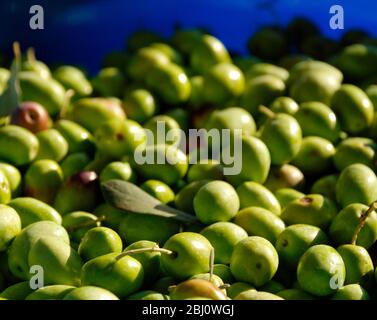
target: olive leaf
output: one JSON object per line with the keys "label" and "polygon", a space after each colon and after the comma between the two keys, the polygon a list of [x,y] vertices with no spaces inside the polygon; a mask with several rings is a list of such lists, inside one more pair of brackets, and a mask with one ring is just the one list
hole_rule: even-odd
{"label": "olive leaf", "polygon": [[174,219],[184,223],[191,223],[199,221],[195,216],[168,206],[162,203],[134,184],[126,181],[118,180],[109,180],[101,185],[102,192],[105,199],[110,205],[119,209],[138,214],[145,214],[154,215],[162,217]]}
{"label": "olive leaf", "polygon": [[8,116],[17,108],[21,99],[21,92],[19,80],[20,60],[20,53],[19,48],[17,44],[14,44],[15,57],[12,63],[11,70],[11,74],[9,79],[7,85],[6,89],[0,97],[0,117]]}

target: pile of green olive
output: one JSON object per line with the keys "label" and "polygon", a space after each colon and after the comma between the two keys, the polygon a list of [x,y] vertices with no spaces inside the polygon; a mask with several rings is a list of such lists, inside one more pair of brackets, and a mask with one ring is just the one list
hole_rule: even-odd
{"label": "pile of green olive", "polygon": [[[377,41],[360,30],[347,31],[339,41],[326,38],[311,21],[297,18],[286,27],[266,27],[256,32],[248,42],[249,56],[232,55],[220,40],[206,31],[198,29],[177,30],[168,40],[150,31],[139,31],[128,37],[126,51],[110,53],[104,60],[103,67],[94,78],[78,67],[65,65],[49,67],[30,53],[22,57],[17,77],[22,101],[12,112],[0,120],[0,300],[35,300],[54,299],[77,300],[171,300],[192,299],[215,300],[282,300],[321,299],[366,300],[377,297],[377,211],[377,161]],[[145,128],[155,132],[160,121],[169,129],[229,129],[242,146],[241,169],[238,175],[225,175],[223,169],[227,165],[216,159],[201,159],[196,163],[188,162],[200,148],[175,151],[168,156],[181,160],[175,163],[136,163],[133,153],[145,143]],[[100,186],[111,180],[126,181],[138,186],[161,203],[196,217],[195,224],[161,216],[128,212],[105,200]],[[9,66],[0,67],[0,96],[9,94],[13,76]],[[154,143],[153,152],[166,158],[172,145]],[[38,267],[43,271],[43,287],[33,286],[38,280]]]}

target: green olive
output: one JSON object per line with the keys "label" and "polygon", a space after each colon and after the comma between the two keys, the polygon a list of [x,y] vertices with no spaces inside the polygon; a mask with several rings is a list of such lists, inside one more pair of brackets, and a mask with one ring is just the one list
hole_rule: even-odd
{"label": "green olive", "polygon": [[285,91],[285,84],[279,77],[272,75],[268,74],[266,75],[262,75],[248,81],[243,95],[241,99],[241,105],[247,110],[254,116],[258,113],[258,107],[261,105],[268,105],[276,98],[283,95]]}
{"label": "green olive", "polygon": [[347,132],[352,134],[356,134],[367,128],[372,124],[374,113],[374,106],[364,91],[354,85],[348,84],[343,84],[335,93],[331,100],[331,107],[335,112],[339,118],[342,129]]}
{"label": "green olive", "polygon": [[190,63],[192,68],[199,74],[203,74],[213,66],[219,63],[223,62],[227,63],[231,62],[230,56],[227,50],[220,40],[210,35],[203,35],[200,40],[196,42],[191,51],[190,58]]}
{"label": "green olive", "polygon": [[188,163],[186,155],[180,150],[173,146],[163,145],[147,146],[138,156],[133,159],[135,168],[141,176],[147,179],[155,179],[163,181],[169,185],[177,182],[184,177],[188,169]]}
{"label": "green olive", "polygon": [[160,181],[156,180],[146,180],[140,187],[145,191],[162,202],[162,203],[167,204],[175,200],[175,195],[172,189],[166,184]]}
{"label": "green olive", "polygon": [[189,80],[186,74],[183,69],[179,66],[172,63],[164,64],[155,65],[150,72],[146,75],[146,82],[149,87],[153,90],[166,102],[171,104],[175,104],[187,101],[189,99],[191,91],[191,85]]}
{"label": "green olive", "polygon": [[149,72],[154,66],[159,65],[167,64],[170,62],[169,58],[166,54],[159,50],[154,48],[149,47],[145,47],[138,50],[135,54],[130,60],[127,67],[127,72],[130,77],[137,80],[142,80]]}
{"label": "green olive", "polygon": [[260,30],[256,32],[248,42],[248,48],[250,52],[258,57],[268,60],[276,60],[283,56],[287,52],[288,48],[286,40],[283,32],[277,28],[267,27]]}
{"label": "green olive", "polygon": [[266,63],[256,63],[258,64],[254,64],[246,71],[245,76],[247,80],[249,80],[259,76],[268,74],[276,76],[282,80],[285,81],[287,80],[289,76],[289,72],[285,69],[281,67],[272,64]]}
{"label": "green olive", "polygon": [[134,89],[127,93],[123,101],[122,106],[128,118],[132,120],[136,121],[140,123],[144,123],[147,120],[154,115],[158,108],[157,103],[154,97],[148,90],[144,89]]}
{"label": "green olive", "polygon": [[203,94],[204,100],[208,102],[208,103],[219,104],[219,105],[224,104],[228,101],[233,98],[239,97],[243,93],[245,86],[245,81],[244,76],[242,72],[239,68],[232,64],[226,63],[220,63],[210,68],[204,77],[203,90]]}

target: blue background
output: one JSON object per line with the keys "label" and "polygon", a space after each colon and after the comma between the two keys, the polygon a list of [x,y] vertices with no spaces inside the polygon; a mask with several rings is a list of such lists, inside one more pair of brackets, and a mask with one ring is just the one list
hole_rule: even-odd
{"label": "blue background", "polygon": [[[340,37],[342,31],[329,29],[330,10],[331,5],[339,4],[343,6],[345,13],[345,29],[357,27],[376,33],[377,27],[377,0],[371,0],[207,0],[78,0],[74,1],[38,0],[0,0],[0,50],[9,51],[14,40],[20,41],[23,48],[34,46],[39,58],[48,62],[63,62],[73,64],[80,64],[92,70],[97,69],[105,53],[111,50],[124,48],[126,38],[131,32],[142,28],[151,29],[167,36],[171,34],[175,24],[180,23],[183,27],[198,26],[206,27],[224,42],[227,47],[239,52],[246,52],[246,41],[252,32],[261,26],[271,23],[285,25],[295,16],[309,17],[320,26],[324,34],[334,38]],[[34,4],[41,4],[45,11],[45,30],[32,31],[29,27],[29,7]]]}

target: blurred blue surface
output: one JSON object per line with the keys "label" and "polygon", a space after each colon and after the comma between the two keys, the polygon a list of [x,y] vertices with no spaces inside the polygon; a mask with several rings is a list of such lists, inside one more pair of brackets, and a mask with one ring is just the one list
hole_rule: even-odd
{"label": "blurred blue surface", "polygon": [[[207,28],[222,40],[228,48],[242,53],[246,52],[246,42],[251,33],[260,27],[269,24],[286,25],[293,17],[302,16],[312,19],[322,30],[324,34],[334,38],[340,37],[342,30],[331,30],[329,26],[330,15],[329,10],[332,5],[338,4],[343,6],[345,13],[345,29],[360,28],[376,34],[377,26],[377,0],[215,0],[69,0],[61,1],[33,0],[0,0],[0,50],[9,51],[14,40],[20,41],[23,48],[30,46],[35,47],[39,58],[51,62],[62,62],[82,65],[92,70],[98,67],[104,54],[114,49],[124,49],[125,39],[130,33],[139,29],[151,29],[167,36],[171,34],[176,23],[184,27],[202,26]],[[45,11],[45,29],[34,31],[29,28],[29,8],[34,4],[42,5]]]}

